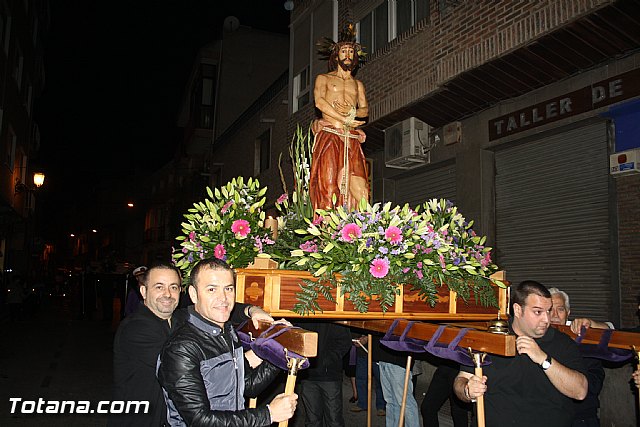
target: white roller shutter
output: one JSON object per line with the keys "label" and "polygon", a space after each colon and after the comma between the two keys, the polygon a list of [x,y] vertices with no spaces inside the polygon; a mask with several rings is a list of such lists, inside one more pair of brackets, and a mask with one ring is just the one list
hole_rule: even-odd
{"label": "white roller shutter", "polygon": [[496,245],[498,266],[507,271],[507,277],[513,284],[528,279],[537,280],[550,287],[558,287],[570,295],[572,316],[588,316],[600,319],[611,319],[612,295],[610,249],[607,134],[605,122],[598,122],[497,151],[495,156],[496,168]]}

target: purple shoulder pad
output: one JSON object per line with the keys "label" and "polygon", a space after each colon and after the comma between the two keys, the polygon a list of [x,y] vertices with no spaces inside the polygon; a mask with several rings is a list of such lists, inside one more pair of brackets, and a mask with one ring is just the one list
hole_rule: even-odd
{"label": "purple shoulder pad", "polygon": [[636,354],[631,350],[612,348],[608,348],[608,344],[610,340],[613,330],[609,329],[603,330],[602,333],[599,344],[582,344],[582,340],[586,333],[586,329],[583,325],[580,335],[577,336],[575,341],[579,344],[579,349],[583,357],[594,358],[614,362],[623,362],[629,359]]}
{"label": "purple shoulder pad", "polygon": [[426,351],[425,348],[426,341],[418,340],[420,339],[409,338],[406,336],[415,322],[413,321],[408,322],[406,327],[400,337],[394,336],[392,333],[399,321],[399,319],[395,319],[385,336],[379,341],[384,345],[389,348],[396,351],[418,353],[422,353]]}
{"label": "purple shoulder pad", "polygon": [[[468,351],[457,346],[469,329],[470,328],[465,328],[461,329],[456,337],[447,345],[438,343],[438,340],[447,326],[441,325],[436,331],[429,342],[425,347],[426,351],[438,357],[454,361],[462,365],[474,367],[475,365]],[[486,366],[491,363],[490,356],[486,356],[481,366]]]}
{"label": "purple shoulder pad", "polygon": [[269,362],[283,370],[288,371],[287,358],[305,359],[302,365],[299,369],[306,369],[309,365],[309,361],[301,356],[289,350],[285,353],[285,347],[274,339],[277,337],[287,331],[294,329],[301,329],[294,327],[284,327],[275,333],[269,334],[275,326],[275,323],[257,338],[250,343],[250,347],[258,357]]}

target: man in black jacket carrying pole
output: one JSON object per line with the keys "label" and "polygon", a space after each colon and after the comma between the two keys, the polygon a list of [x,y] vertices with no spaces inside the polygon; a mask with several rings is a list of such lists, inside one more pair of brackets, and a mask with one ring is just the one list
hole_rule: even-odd
{"label": "man in black jacket carrying pole", "polygon": [[255,397],[275,378],[279,371],[277,367],[252,355],[252,360],[248,361],[229,320],[235,299],[235,272],[223,261],[217,259],[201,260],[191,271],[190,296],[195,305],[189,309],[187,322],[171,336],[164,346],[160,356],[157,376],[164,392],[167,403],[169,424],[173,426],[196,425],[247,427],[252,426],[265,426],[291,418],[296,408],[297,395],[278,395],[268,404],[257,408],[245,409],[244,404],[245,395]]}
{"label": "man in black jacket carrying pole", "polygon": [[[140,284],[140,291],[143,298],[143,303],[136,312],[125,318],[120,324],[114,340],[114,357],[113,361],[114,375],[114,400],[128,402],[140,402],[147,405],[146,410],[136,413],[112,414],[108,421],[108,426],[119,427],[131,426],[140,427],[156,427],[167,423],[167,410],[161,387],[156,377],[156,369],[159,354],[167,338],[185,322],[188,316],[186,309],[177,309],[181,291],[181,279],[180,270],[168,263],[157,263],[143,273]],[[258,320],[273,321],[271,317],[258,307],[244,304],[236,304],[231,321],[239,324],[250,317],[256,325]]]}

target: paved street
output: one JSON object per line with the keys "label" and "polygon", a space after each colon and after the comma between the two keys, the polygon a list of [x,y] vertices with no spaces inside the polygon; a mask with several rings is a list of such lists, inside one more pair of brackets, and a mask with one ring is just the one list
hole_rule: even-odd
{"label": "paved street", "polygon": [[101,400],[109,400],[111,393],[111,365],[112,337],[111,324],[93,320],[73,321],[68,298],[61,298],[50,301],[30,319],[11,323],[5,320],[0,325],[0,399],[0,425],[21,426],[45,425],[50,426],[105,426],[107,417],[93,414],[81,415],[24,414],[10,413],[11,405],[10,398],[15,397],[38,402],[38,398],[59,401],[63,400],[90,401],[95,404]]}
{"label": "paved street", "polygon": [[[24,401],[36,401],[41,398],[45,401],[61,400],[89,401],[95,406],[100,400],[111,400],[112,364],[112,344],[115,323],[92,319],[78,320],[78,313],[70,307],[69,298],[60,297],[47,302],[29,319],[11,322],[6,315],[0,315],[0,408],[0,426],[76,426],[80,427],[105,426],[107,416],[94,413],[67,415],[10,413],[11,407],[10,398],[20,398]],[[343,385],[345,423],[349,426],[366,426],[366,412],[355,413],[348,411],[352,405],[347,401],[352,395],[350,383],[345,377]],[[302,404],[290,425],[294,427],[304,426]],[[384,418],[373,414],[372,427],[381,427],[385,425]],[[417,396],[421,396],[424,391],[424,382],[418,382]],[[443,426],[451,425],[444,421]]]}

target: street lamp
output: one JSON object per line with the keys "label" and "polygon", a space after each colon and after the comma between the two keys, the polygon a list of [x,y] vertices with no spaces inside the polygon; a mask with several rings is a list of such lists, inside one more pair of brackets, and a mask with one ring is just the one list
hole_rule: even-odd
{"label": "street lamp", "polygon": [[45,178],[45,174],[41,172],[35,172],[33,178],[34,185],[38,188],[42,186],[44,182]]}
{"label": "street lamp", "polygon": [[42,186],[44,182],[45,178],[45,174],[41,172],[35,172],[33,176],[33,183],[34,187],[30,187],[24,183],[19,180],[15,185],[14,191],[16,195],[21,193],[26,192],[32,191]]}

